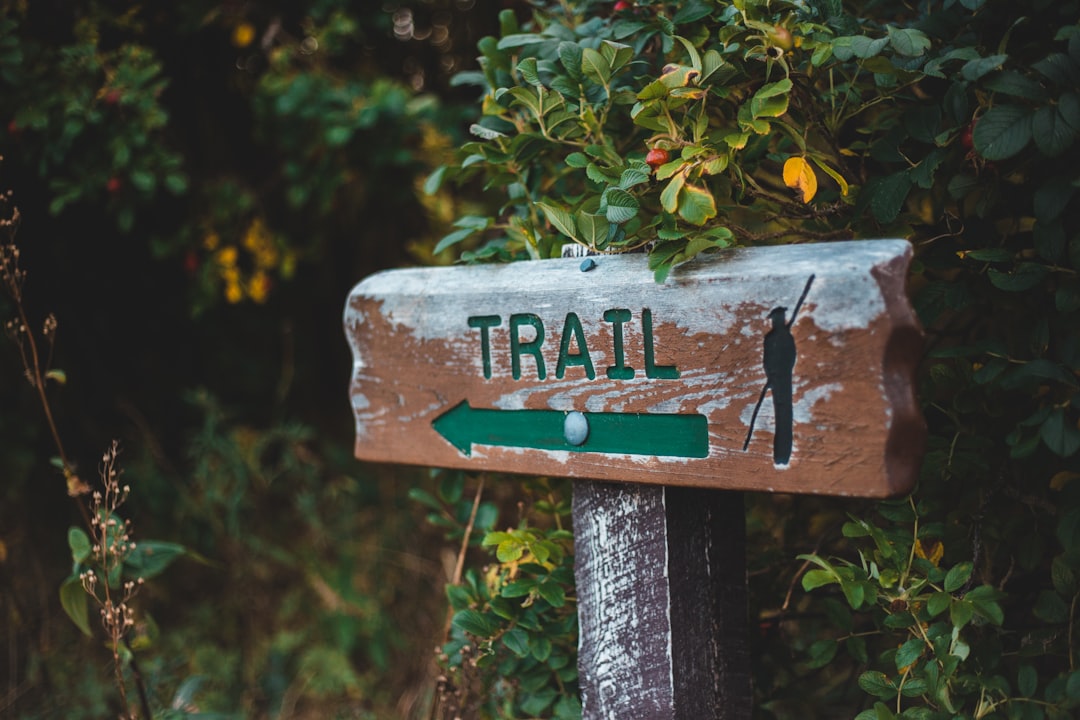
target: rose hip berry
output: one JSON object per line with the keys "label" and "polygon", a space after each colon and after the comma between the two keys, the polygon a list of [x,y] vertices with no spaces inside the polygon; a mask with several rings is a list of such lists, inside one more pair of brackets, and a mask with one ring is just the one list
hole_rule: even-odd
{"label": "rose hip berry", "polygon": [[669,159],[669,155],[668,151],[661,148],[652,148],[647,154],[645,160],[652,170],[654,171],[659,167],[667,163]]}
{"label": "rose hip berry", "polygon": [[614,3],[613,10],[617,12],[633,9],[633,4],[625,0],[619,0]]}
{"label": "rose hip berry", "polygon": [[973,136],[973,132],[977,123],[977,120],[972,120],[961,132],[959,137],[961,145],[965,150],[970,151],[974,149]]}

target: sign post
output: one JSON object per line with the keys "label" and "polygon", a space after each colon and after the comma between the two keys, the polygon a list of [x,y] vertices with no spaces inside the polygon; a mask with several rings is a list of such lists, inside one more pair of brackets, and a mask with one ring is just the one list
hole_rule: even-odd
{"label": "sign post", "polygon": [[888,240],[740,249],[721,252],[679,267],[664,284],[655,284],[642,255],[601,256],[584,264],[571,258],[502,265],[396,270],[371,275],[352,291],[345,312],[345,328],[355,359],[350,393],[356,421],[356,456],[366,460],[602,480],[576,485],[574,505],[583,699],[585,718],[749,717],[742,490],[889,497],[911,489],[919,462],[923,428],[910,381],[921,350],[921,333],[905,296],[905,279],[912,252],[908,242]]}

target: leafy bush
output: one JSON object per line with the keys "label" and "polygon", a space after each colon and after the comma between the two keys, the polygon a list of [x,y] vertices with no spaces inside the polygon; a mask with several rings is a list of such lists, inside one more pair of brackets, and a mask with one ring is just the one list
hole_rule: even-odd
{"label": "leafy bush", "polygon": [[[907,236],[917,248],[910,289],[929,341],[918,383],[930,434],[921,482],[911,498],[877,505],[762,497],[753,499],[750,528],[802,558],[802,568],[767,549],[752,559],[754,598],[762,634],[757,652],[758,713],[775,718],[854,714],[862,718],[1065,718],[1080,705],[1075,611],[1080,592],[1079,382],[1080,231],[1074,210],[1080,126],[1080,7],[1076,2],[1001,3],[965,0],[920,3],[756,0],[615,3],[566,0],[536,3],[528,23],[504,10],[500,35],[479,42],[481,70],[458,78],[482,88],[481,115],[455,160],[429,177],[429,190],[451,180],[486,190],[490,210],[461,217],[436,249],[457,248],[466,263],[552,257],[571,242],[602,253],[647,250],[658,282],[685,260],[723,246],[858,237]],[[494,640],[509,626],[472,627],[473,636]],[[791,587],[800,580],[810,594],[792,599]],[[798,513],[779,520],[778,507]]]}

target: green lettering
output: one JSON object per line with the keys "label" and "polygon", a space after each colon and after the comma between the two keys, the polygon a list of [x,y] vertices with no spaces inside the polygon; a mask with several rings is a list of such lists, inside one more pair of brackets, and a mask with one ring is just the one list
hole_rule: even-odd
{"label": "green lettering", "polygon": [[485,379],[491,379],[491,366],[490,347],[489,328],[501,325],[501,317],[497,315],[488,315],[486,316],[470,316],[467,321],[470,328],[480,328],[481,332],[481,351],[482,355],[483,371]]}
{"label": "green lettering", "polygon": [[[515,380],[521,379],[521,353],[531,354],[536,361],[538,379],[544,380],[546,376],[546,369],[540,349],[544,339],[544,327],[542,321],[537,315],[529,313],[511,315],[509,319],[511,352],[512,375]],[[529,325],[535,329],[535,337],[532,341],[522,342],[520,337],[519,328],[523,325]]]}
{"label": "green lettering", "polygon": [[[570,312],[566,317],[564,324],[556,372],[556,377],[562,380],[567,366],[584,366],[587,378],[591,380],[595,378],[595,373],[580,320],[576,313]],[[576,342],[580,352],[576,354],[570,354],[569,349],[572,337]]]}
{"label": "green lettering", "polygon": [[615,364],[606,370],[606,374],[609,379],[627,380],[634,377],[634,369],[625,365],[622,324],[632,319],[631,312],[627,309],[612,309],[605,311],[603,317],[605,321],[613,323],[613,351]]}
{"label": "green lettering", "polygon": [[662,366],[655,365],[652,317],[651,310],[646,308],[642,312],[642,319],[644,342],[645,370],[647,378],[662,379],[676,379],[680,378],[680,372],[674,365]]}

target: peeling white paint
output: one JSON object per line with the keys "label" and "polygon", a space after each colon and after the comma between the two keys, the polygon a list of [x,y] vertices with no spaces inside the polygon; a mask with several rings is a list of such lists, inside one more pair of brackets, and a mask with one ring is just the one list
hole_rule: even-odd
{"label": "peeling white paint", "polygon": [[[818,327],[830,332],[865,327],[885,309],[870,269],[907,251],[907,241],[858,241],[726,250],[699,258],[676,269],[665,285],[654,284],[644,255],[629,254],[604,257],[598,268],[582,274],[577,258],[564,258],[503,265],[408,269],[378,273],[363,281],[353,292],[381,303],[384,315],[420,340],[449,339],[462,336],[468,315],[500,314],[505,329],[509,313],[545,310],[561,321],[563,314],[590,306],[624,306],[625,300],[610,301],[610,287],[618,287],[623,298],[627,285],[634,285],[638,301],[629,309],[636,314],[642,307],[651,307],[656,323],[678,318],[691,334],[702,332],[726,334],[735,323],[745,336],[761,336],[762,329],[741,325],[739,308],[748,303],[763,307],[762,326],[769,308],[779,306],[794,307],[810,274],[816,277],[800,317],[808,315]],[[687,313],[679,287],[694,283],[703,300],[702,311]],[[545,298],[517,308],[507,299],[531,294]],[[345,323],[363,323],[362,313],[350,304],[346,311]],[[601,325],[602,319],[585,316],[580,317],[587,333]]]}

